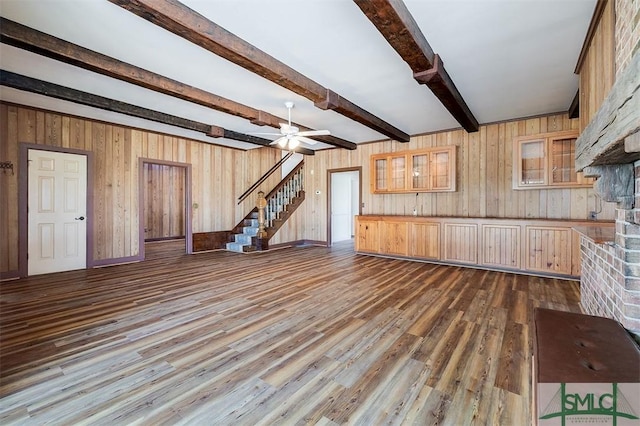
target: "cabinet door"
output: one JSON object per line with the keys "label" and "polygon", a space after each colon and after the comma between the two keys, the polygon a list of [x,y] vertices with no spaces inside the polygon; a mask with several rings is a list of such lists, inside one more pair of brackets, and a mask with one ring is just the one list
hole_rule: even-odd
{"label": "cabinet door", "polygon": [[455,159],[454,152],[450,149],[439,151],[434,151],[430,153],[430,189],[434,191],[448,191],[455,190],[455,170],[454,163]]}
{"label": "cabinet door", "polygon": [[409,240],[409,250],[410,256],[419,258],[432,259],[440,259],[440,223],[410,223]]}
{"label": "cabinet door", "polygon": [[444,223],[444,260],[458,262],[477,264],[477,230],[478,228],[476,224],[462,224]]}
{"label": "cabinet door", "polygon": [[520,269],[521,247],[520,249],[521,230],[520,226],[502,225],[492,225],[484,224],[482,227],[482,241],[481,248],[482,264],[489,266],[494,266],[508,268]]}
{"label": "cabinet door", "polygon": [[549,147],[551,164],[550,171],[550,176],[549,180],[552,185],[559,184],[566,184],[577,183],[577,175],[575,169],[575,144],[576,138],[551,138]]}
{"label": "cabinet door", "polygon": [[572,232],[571,228],[560,227],[528,226],[526,228],[527,249],[526,256],[526,269],[534,271],[571,275],[572,271]]}
{"label": "cabinet door", "polygon": [[410,179],[410,186],[411,190],[420,191],[424,191],[429,189],[429,153],[423,153],[421,154],[416,154],[410,155],[410,170],[411,174]]}
{"label": "cabinet door", "polygon": [[389,166],[390,171],[389,190],[392,191],[401,191],[407,189],[407,172],[406,168],[407,164],[407,157],[403,155],[399,156],[390,157],[390,168]]}
{"label": "cabinet door", "polygon": [[523,141],[519,143],[518,151],[519,155],[517,167],[518,169],[518,186],[539,186],[547,184],[547,171],[545,158],[546,144],[546,139],[539,139],[535,140]]}
{"label": "cabinet door", "polygon": [[382,237],[381,252],[387,254],[406,256],[408,255],[408,226],[407,222],[397,221],[385,221],[379,222],[382,227],[381,235]]}
{"label": "cabinet door", "polygon": [[388,160],[385,158],[374,158],[372,163],[372,177],[371,175],[372,192],[382,192],[387,191],[388,187],[388,181],[387,166]]}
{"label": "cabinet door", "polygon": [[576,137],[568,136],[563,137],[555,137],[549,138],[550,166],[549,184],[555,186],[560,186],[564,185],[568,186],[585,185],[593,184],[593,179],[589,178],[584,178],[581,173],[577,173],[575,167],[575,147]]}
{"label": "cabinet door", "polygon": [[380,246],[380,242],[378,229],[378,221],[374,220],[365,220],[357,219],[357,226],[356,251],[378,253]]}

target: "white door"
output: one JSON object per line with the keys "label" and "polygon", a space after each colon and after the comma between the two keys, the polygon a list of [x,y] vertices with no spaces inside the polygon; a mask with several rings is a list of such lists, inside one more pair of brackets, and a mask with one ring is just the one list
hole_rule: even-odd
{"label": "white door", "polygon": [[28,275],[40,274],[86,268],[86,222],[87,168],[86,156],[48,151],[29,150],[28,221]]}
{"label": "white door", "polygon": [[337,242],[351,239],[354,234],[353,230],[354,224],[354,217],[357,213],[357,207],[359,204],[358,180],[359,174],[355,171],[349,172],[337,172],[331,173],[331,242]]}

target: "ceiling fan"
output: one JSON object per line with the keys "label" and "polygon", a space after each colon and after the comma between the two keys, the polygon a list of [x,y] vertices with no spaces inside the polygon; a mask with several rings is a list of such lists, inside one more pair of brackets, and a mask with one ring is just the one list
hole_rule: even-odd
{"label": "ceiling fan", "polygon": [[288,101],[284,103],[288,111],[288,123],[280,123],[280,133],[259,133],[257,134],[281,136],[271,143],[271,145],[277,145],[284,149],[292,150],[299,146],[302,143],[312,145],[318,143],[314,140],[309,138],[309,136],[315,136],[330,135],[330,130],[319,130],[299,131],[299,128],[291,124],[291,110],[294,106],[293,102]]}

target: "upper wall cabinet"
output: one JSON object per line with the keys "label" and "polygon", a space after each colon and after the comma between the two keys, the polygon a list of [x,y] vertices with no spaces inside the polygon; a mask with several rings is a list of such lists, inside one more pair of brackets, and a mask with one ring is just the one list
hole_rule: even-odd
{"label": "upper wall cabinet", "polygon": [[377,193],[428,192],[456,191],[456,146],[447,146],[405,152],[377,154],[371,156],[371,193]]}
{"label": "upper wall cabinet", "polygon": [[563,188],[569,187],[592,186],[594,180],[582,177],[582,173],[577,173],[575,169],[575,143],[578,136],[577,131],[549,133],[516,138],[514,147],[513,188],[518,189]]}

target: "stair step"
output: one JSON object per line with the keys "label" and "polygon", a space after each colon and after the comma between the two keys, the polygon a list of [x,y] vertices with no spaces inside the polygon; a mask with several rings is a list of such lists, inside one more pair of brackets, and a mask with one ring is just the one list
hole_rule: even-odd
{"label": "stair step", "polygon": [[252,235],[246,234],[234,234],[234,242],[237,243],[244,245],[251,245],[252,243]]}
{"label": "stair step", "polygon": [[226,248],[227,250],[236,252],[243,253],[244,251],[243,247],[245,246],[242,244],[237,243],[233,242],[230,242],[226,244]]}
{"label": "stair step", "polygon": [[258,219],[245,219],[244,221],[244,225],[250,227],[259,227],[259,223]]}
{"label": "stair step", "polygon": [[243,227],[243,234],[254,236],[258,234],[259,229],[258,227],[254,227],[247,226]]}
{"label": "stair step", "polygon": [[245,244],[238,242],[229,242],[227,243],[226,244],[226,249],[230,251],[241,253],[253,252],[257,250],[256,247],[250,244]]}

